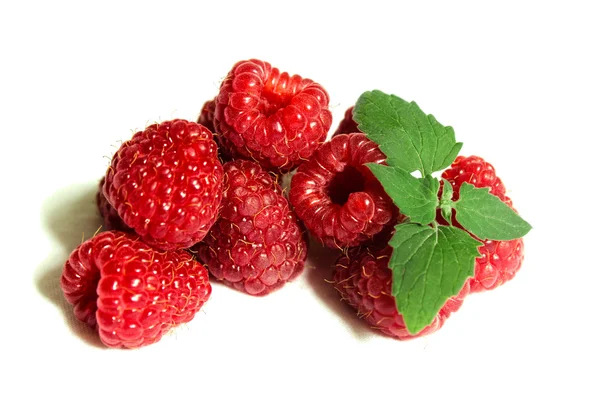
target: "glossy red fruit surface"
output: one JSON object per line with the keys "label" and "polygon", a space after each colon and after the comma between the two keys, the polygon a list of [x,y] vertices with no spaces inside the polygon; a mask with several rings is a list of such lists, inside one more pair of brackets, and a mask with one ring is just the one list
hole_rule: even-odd
{"label": "glossy red fruit surface", "polygon": [[[515,274],[520,270],[524,257],[524,243],[522,238],[509,241],[498,241],[490,240],[482,241],[483,245],[479,249],[481,256],[476,259],[474,276],[470,280],[470,292],[479,292],[493,289],[514,278]],[[442,173],[442,178],[446,179],[453,187],[453,199],[457,200],[459,196],[460,185],[466,182],[480,188],[486,187],[490,188],[490,193],[498,197],[509,206],[513,207],[512,200],[507,196],[504,184],[496,174],[495,168],[481,157],[475,156],[459,156],[448,169]],[[452,224],[461,227],[454,219]],[[446,224],[439,216],[438,222]]]}
{"label": "glossy red fruit surface", "polygon": [[524,257],[524,247],[523,238],[507,241],[498,241],[488,240],[484,241],[482,246],[478,249],[481,255],[476,260],[474,277],[471,280],[471,292],[479,292],[494,289],[512,279],[520,269],[522,265]]}
{"label": "glossy red fruit surface", "polygon": [[66,300],[74,306],[74,313],[77,318],[92,327],[97,328],[102,342],[109,347],[135,348],[156,342],[173,326],[190,321],[210,296],[211,292],[207,270],[186,251],[182,250],[163,252],[155,251],[136,236],[116,231],[108,231],[99,234],[85,242],[72,252],[63,269],[60,284]]}
{"label": "glossy red fruit surface", "polygon": [[111,165],[107,170],[103,193],[125,224],[133,229],[146,242],[157,249],[167,250],[190,247],[204,238],[217,217],[222,195],[222,165],[217,156],[217,145],[208,129],[196,123],[183,120],[174,120],[148,126],[144,131],[137,132],[130,140],[124,142],[113,157]]}
{"label": "glossy red fruit surface", "polygon": [[431,324],[415,335],[410,334],[407,329],[402,315],[397,312],[395,299],[392,295],[392,271],[388,268],[389,258],[391,254],[392,248],[384,245],[369,245],[371,246],[351,248],[347,254],[341,255],[337,261],[334,270],[334,285],[344,301],[357,310],[359,317],[363,318],[371,327],[384,334],[400,340],[406,340],[430,334],[440,329],[450,315],[461,307],[465,298],[469,292],[468,282],[456,297],[449,298]]}
{"label": "glossy red fruit surface", "polygon": [[[198,123],[204,126],[208,129],[214,134],[213,136],[216,140],[217,136],[215,133],[214,121],[215,105],[216,107],[215,99],[204,102],[202,108],[198,118],[197,123]],[[218,150],[219,158],[222,163],[229,161],[233,158],[232,157],[228,149],[219,144]],[[217,140],[217,144],[219,143]]]}
{"label": "glossy red fruit surface", "polygon": [[103,218],[103,230],[116,230],[124,232],[134,232],[132,228],[128,227],[123,221],[118,214],[115,208],[110,204],[106,198],[103,193],[103,188],[105,180],[104,176],[99,183],[99,189],[97,193],[96,198],[97,207],[101,217]]}
{"label": "glossy red fruit surface", "polygon": [[253,59],[241,61],[235,64],[222,83],[216,101],[214,117],[214,125],[220,144],[235,158],[243,158],[257,161],[265,169],[280,172],[286,172],[294,168],[309,157],[325,139],[332,122],[332,115],[329,109],[329,95],[322,86],[308,79],[282,72],[263,61]]}
{"label": "glossy red fruit surface", "polygon": [[204,241],[197,246],[198,257],[208,268],[213,277],[238,290],[257,296],[266,295],[302,273],[307,254],[307,244],[303,236],[301,227],[272,175],[264,170],[255,162],[244,160],[237,160],[225,163],[225,189],[221,217],[215,224]]}
{"label": "glossy red fruit surface", "polygon": [[490,188],[490,193],[498,197],[504,202],[512,207],[512,200],[506,196],[506,189],[502,181],[496,174],[495,168],[489,163],[482,158],[477,156],[458,156],[451,166],[442,173],[442,178],[446,179],[452,184],[454,191],[454,201],[458,198],[459,187],[465,182],[472,184],[479,188],[485,187]]}
{"label": "glossy red fruit surface", "polygon": [[206,101],[203,105],[197,121],[200,124],[204,126],[212,132],[215,133],[214,125],[215,99]]}
{"label": "glossy red fruit surface", "polygon": [[381,231],[387,225],[392,224],[398,219],[398,211],[378,181],[366,167],[366,163],[384,163],[386,158],[375,143],[366,138],[362,133],[338,135],[322,145],[307,162],[301,165],[291,181],[290,201],[299,217],[313,236],[327,246],[335,248],[343,248],[356,245],[369,239]]}

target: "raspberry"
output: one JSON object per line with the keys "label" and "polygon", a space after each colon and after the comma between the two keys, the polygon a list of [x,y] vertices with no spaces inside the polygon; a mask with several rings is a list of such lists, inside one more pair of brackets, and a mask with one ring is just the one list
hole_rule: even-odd
{"label": "raspberry", "polygon": [[392,250],[390,246],[380,244],[351,248],[347,254],[342,254],[336,262],[333,279],[335,287],[343,299],[351,306],[358,311],[358,315],[362,318],[373,328],[384,334],[400,340],[410,339],[430,334],[441,328],[449,316],[460,308],[469,291],[468,282],[456,297],[449,298],[431,324],[415,335],[411,335],[407,329],[403,317],[397,311],[395,299],[392,295],[392,271],[387,267]]}
{"label": "raspberry", "polygon": [[326,246],[340,248],[356,245],[367,240],[379,232],[387,225],[395,222],[399,212],[378,181],[364,164],[371,162],[382,164],[386,158],[377,145],[361,133],[338,135],[322,145],[313,155],[309,161],[300,166],[291,181],[290,200],[298,216],[304,223],[309,231]]}
{"label": "raspberry", "polygon": [[124,143],[113,157],[111,165],[107,170],[103,193],[127,226],[132,227],[149,245],[164,250],[189,247],[203,239],[216,219],[222,195],[222,166],[217,156],[217,146],[210,131],[202,125],[182,120],[175,120],[152,125],[133,135],[132,139]]}
{"label": "raspberry", "polygon": [[294,168],[310,156],[325,139],[332,122],[332,114],[328,108],[329,96],[322,86],[308,79],[282,72],[263,61],[252,59],[239,62],[235,64],[222,83],[216,101],[214,124],[220,143],[234,158],[238,157],[256,160],[265,169],[284,173]]}
{"label": "raspberry", "polygon": [[358,124],[353,120],[353,113],[354,107],[352,106],[346,110],[344,117],[340,122],[337,128],[332,137],[341,134],[345,134],[361,132],[358,128]]}
{"label": "raspberry", "polygon": [[[470,292],[479,292],[493,289],[512,279],[521,267],[524,256],[524,247],[523,238],[509,241],[503,241],[485,240],[479,250],[481,257],[476,259],[474,276],[470,280]],[[453,199],[458,200],[460,185],[465,182],[470,183],[477,187],[489,187],[491,193],[500,198],[503,202],[512,207],[512,200],[507,196],[505,187],[501,180],[496,175],[495,168],[480,157],[474,156],[465,157],[460,155],[447,170],[442,173],[442,178],[446,179],[453,187]],[[453,225],[460,227],[454,218]],[[439,216],[438,222],[446,224]]]}
{"label": "raspberry", "polygon": [[127,226],[119,216],[116,210],[108,201],[104,195],[102,190],[105,180],[104,176],[99,183],[99,189],[97,193],[96,198],[97,205],[100,215],[104,219],[104,224],[103,226],[104,230],[116,230],[124,232],[133,232],[133,229]]}
{"label": "raspberry", "polygon": [[198,118],[197,123],[204,126],[212,132],[215,132],[214,125],[215,99],[206,101],[202,107],[200,114]]}
{"label": "raspberry", "polygon": [[457,200],[460,186],[465,182],[472,184],[477,187],[481,188],[486,187],[490,188],[490,193],[498,197],[504,202],[512,207],[512,200],[506,196],[506,190],[504,185],[500,179],[496,175],[495,169],[492,165],[481,158],[476,156],[458,156],[449,168],[444,171],[441,177],[447,180],[452,184],[454,191],[453,199]]}
{"label": "raspberry", "polygon": [[524,246],[523,239],[519,238],[511,241],[501,241],[487,240],[483,242],[483,246],[479,247],[479,251],[481,256],[476,259],[474,276],[471,280],[471,292],[479,292],[494,289],[512,279],[521,267],[524,257]]}
{"label": "raspberry", "polygon": [[237,160],[225,163],[225,188],[221,217],[215,224],[204,241],[197,246],[198,255],[201,261],[206,264],[212,276],[228,285],[252,295],[262,296],[271,292],[297,276],[303,269],[307,253],[307,246],[296,218],[291,211],[279,185],[274,181],[271,175],[254,162],[245,160]]}
{"label": "raspberry", "polygon": [[72,252],[64,267],[60,283],[66,300],[74,306],[74,313],[77,318],[92,327],[98,329],[101,342],[110,347],[136,348],[156,342],[173,326],[190,321],[212,293],[207,270],[187,252],[183,250],[164,252],[155,251],[134,235],[116,231],[108,231],[99,234],[85,242]]}

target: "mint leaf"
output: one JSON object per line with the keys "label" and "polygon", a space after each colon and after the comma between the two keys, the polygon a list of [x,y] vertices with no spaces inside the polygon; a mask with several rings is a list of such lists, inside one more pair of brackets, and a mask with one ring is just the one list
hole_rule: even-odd
{"label": "mint leaf", "polygon": [[389,244],[394,248],[389,263],[393,275],[392,284],[392,294],[395,298],[398,311],[403,316],[408,332],[415,335],[429,325],[449,298],[459,293],[468,277],[474,274],[474,259],[479,256],[478,247],[482,244],[463,230],[450,226],[440,226],[436,228],[408,223],[396,225],[396,231]]}
{"label": "mint leaf", "polygon": [[450,225],[452,222],[452,212],[453,204],[452,200],[453,194],[453,188],[450,182],[445,179],[442,179],[443,183],[442,187],[443,189],[442,194],[440,200],[440,207],[442,216]]}
{"label": "mint leaf", "polygon": [[482,240],[510,240],[522,237],[531,230],[532,226],[528,223],[513,210],[496,196],[489,193],[489,188],[477,188],[473,185],[465,182],[460,186],[459,198],[454,205],[456,212],[456,220],[467,230]]}
{"label": "mint leaf", "polygon": [[391,166],[400,168],[410,173],[418,170],[424,176],[443,169],[450,165],[459,153],[462,143],[456,143],[453,127],[442,126],[432,115],[426,115],[415,102],[408,102],[395,95],[389,95],[377,90],[362,93],[354,107],[353,118],[358,124],[360,130],[366,134],[368,138],[376,142],[387,157],[387,163]]}
{"label": "mint leaf", "polygon": [[437,195],[439,187],[439,180],[428,175],[424,178],[417,178],[405,171],[399,168],[389,167],[373,163],[366,164],[382,185],[387,193],[403,214],[410,218],[410,221],[425,225],[434,221],[436,214],[436,208],[438,203],[438,199]]}

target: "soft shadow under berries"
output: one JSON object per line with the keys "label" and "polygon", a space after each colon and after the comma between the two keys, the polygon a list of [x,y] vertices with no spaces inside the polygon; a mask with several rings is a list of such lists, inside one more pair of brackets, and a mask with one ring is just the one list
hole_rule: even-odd
{"label": "soft shadow under berries", "polygon": [[311,238],[309,244],[309,250],[307,264],[304,274],[307,282],[314,293],[333,314],[340,317],[356,338],[360,340],[366,340],[372,336],[377,336],[377,333],[370,329],[357,315],[356,311],[346,303],[341,301],[332,281],[334,263],[340,253],[336,250],[325,247]]}
{"label": "soft shadow under berries", "polygon": [[46,231],[52,243],[52,249],[44,261],[38,267],[34,278],[37,290],[63,313],[64,320],[73,333],[89,344],[98,347],[103,347],[96,333],[85,324],[79,321],[74,317],[72,308],[64,298],[59,284],[64,264],[70,254],[83,240],[91,237],[98,231],[102,224],[102,220],[98,212],[96,203],[97,181],[92,181],[85,184],[74,184],[58,190],[44,201],[41,212],[41,217]]}

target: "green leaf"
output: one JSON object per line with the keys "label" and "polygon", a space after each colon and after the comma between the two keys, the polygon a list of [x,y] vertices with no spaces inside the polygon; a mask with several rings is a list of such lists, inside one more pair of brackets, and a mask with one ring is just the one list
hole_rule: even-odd
{"label": "green leaf", "polygon": [[479,256],[478,247],[482,244],[463,230],[450,226],[431,227],[404,223],[396,226],[396,231],[389,244],[394,248],[388,265],[392,271],[392,293],[395,298],[398,311],[403,317],[409,333],[416,334],[432,323],[437,314],[449,298],[459,293],[468,277],[473,275],[475,258]]}
{"label": "green leaf", "polygon": [[410,218],[410,221],[425,225],[434,221],[436,214],[436,208],[438,204],[438,199],[437,195],[439,188],[439,181],[428,174],[425,178],[416,178],[409,173],[399,168],[385,166],[373,163],[366,164],[382,185],[390,197],[403,214]]}
{"label": "green leaf", "polygon": [[454,205],[452,200],[453,194],[453,188],[450,182],[445,179],[442,179],[443,183],[442,187],[443,189],[440,201],[440,207],[442,216],[450,225],[452,222],[452,209]]}
{"label": "green leaf", "polygon": [[510,207],[500,200],[500,198],[489,193],[489,188],[477,188],[473,185],[468,183],[463,183],[460,188],[459,199],[455,202],[454,206],[456,210],[456,219],[464,228],[482,240],[510,240],[520,238],[529,232],[532,227]]}
{"label": "green leaf", "polygon": [[360,130],[366,134],[368,138],[376,142],[387,157],[387,163],[391,166],[400,168],[410,173],[418,170],[424,176],[443,169],[450,165],[459,153],[462,143],[456,142],[453,128],[441,125],[432,115],[426,115],[415,102],[408,102],[395,95],[389,95],[377,90],[362,93],[355,105],[353,117],[358,124]]}

